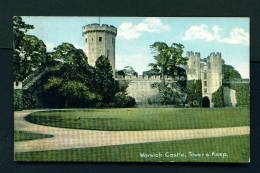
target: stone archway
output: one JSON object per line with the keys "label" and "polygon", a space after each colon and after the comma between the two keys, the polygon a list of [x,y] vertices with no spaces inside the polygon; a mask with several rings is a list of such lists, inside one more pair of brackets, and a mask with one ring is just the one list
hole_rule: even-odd
{"label": "stone archway", "polygon": [[210,101],[208,97],[203,97],[202,100],[202,107],[209,108],[210,106]]}

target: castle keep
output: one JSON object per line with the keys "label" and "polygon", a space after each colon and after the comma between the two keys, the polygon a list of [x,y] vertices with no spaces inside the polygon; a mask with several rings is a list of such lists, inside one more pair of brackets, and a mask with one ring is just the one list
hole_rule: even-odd
{"label": "castle keep", "polygon": [[191,52],[187,52],[187,56],[189,59],[187,63],[186,70],[187,76],[187,80],[201,80],[202,86],[202,97],[205,102],[209,102],[208,103],[211,108],[213,106],[212,101],[212,93],[213,93],[218,90],[219,87],[222,86],[222,66],[221,53],[212,53],[206,58],[201,59],[200,55],[201,54],[197,52],[195,53]]}
{"label": "castle keep", "polygon": [[117,34],[117,28],[111,25],[102,24],[102,27],[98,24],[90,24],[83,27],[83,31],[82,35],[84,36],[85,40],[86,55],[88,58],[88,62],[91,66],[95,66],[95,62],[99,56],[104,55],[109,58],[113,71],[114,76],[115,74],[115,38]]}

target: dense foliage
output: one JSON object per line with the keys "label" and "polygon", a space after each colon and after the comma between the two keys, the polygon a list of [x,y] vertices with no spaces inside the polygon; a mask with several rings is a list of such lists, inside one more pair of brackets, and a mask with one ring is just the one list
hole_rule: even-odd
{"label": "dense foliage", "polygon": [[230,65],[226,65],[224,60],[222,60],[222,71],[223,79],[241,79],[241,76],[238,71],[234,69],[234,67]]}
{"label": "dense foliage", "polygon": [[17,89],[15,90],[14,91],[14,110],[22,110],[23,108],[23,90],[21,89]]}
{"label": "dense foliage", "polygon": [[128,75],[132,75],[137,76],[138,74],[132,67],[128,66],[127,65],[124,69],[117,71],[117,74],[120,75],[124,76]]}
{"label": "dense foliage", "polygon": [[[179,76],[179,77],[181,76],[186,77],[186,70],[184,68],[180,67],[173,67],[175,68],[171,68],[168,70],[167,71],[165,75],[174,77]],[[143,75],[146,76],[146,75],[150,77],[151,76],[161,76],[160,70],[159,69],[155,69],[153,68],[151,69],[143,72]]]}
{"label": "dense foliage", "polygon": [[170,46],[169,47],[166,43],[160,42],[155,42],[154,44],[150,45],[151,51],[152,49],[152,54],[154,54],[155,63],[151,63],[147,66],[151,66],[151,70],[144,72],[144,75],[152,76],[153,75],[160,75],[162,79],[161,83],[155,83],[152,87],[157,87],[161,96],[161,100],[160,98],[161,103],[166,104],[178,104],[182,102],[178,93],[173,91],[172,87],[165,83],[165,75],[168,75],[173,77],[178,76],[185,76],[185,70],[180,66],[186,65],[188,59],[182,56],[184,46],[181,44],[174,43]]}
{"label": "dense foliage", "polygon": [[115,93],[115,96],[113,100],[110,105],[112,107],[133,107],[136,103],[134,98],[130,96],[127,96],[125,92],[119,92]]}
{"label": "dense foliage", "polygon": [[[224,84],[223,86],[225,86],[236,91],[236,98],[237,102],[236,106],[249,106],[250,104],[250,84],[248,83],[232,83],[228,84]],[[212,94],[212,102],[214,103],[214,107],[223,107],[225,106],[223,98],[223,87],[221,86],[217,91]]]}
{"label": "dense foliage", "polygon": [[96,62],[95,67],[90,66],[87,62],[87,58],[85,54],[81,49],[77,49],[71,44],[67,43],[64,43],[53,50],[56,50],[49,56],[52,58],[52,62],[49,67],[49,77],[47,81],[44,85],[43,92],[43,97],[48,108],[49,107],[56,107],[58,108],[63,107],[67,108],[68,107],[126,107],[130,105],[132,106],[135,104],[132,104],[133,100],[124,93],[120,95],[120,102],[116,92],[117,92],[115,82],[113,76],[113,72],[108,58],[104,56],[99,57]]}
{"label": "dense foliage", "polygon": [[237,105],[235,106],[249,106],[250,104],[250,84],[248,83],[233,83],[229,84],[230,89],[232,89],[236,91],[236,93]]}
{"label": "dense foliage", "polygon": [[182,57],[182,55],[184,46],[181,44],[174,43],[170,46],[169,47],[166,43],[160,42],[155,42],[154,44],[150,46],[151,49],[153,54],[154,54],[155,63],[150,63],[148,66],[152,67],[152,73],[160,73],[160,74],[162,77],[162,81],[164,84],[164,75],[176,71],[177,67],[188,64],[187,63],[188,58]]}
{"label": "dense foliage", "polygon": [[189,106],[194,107],[199,107],[201,106],[202,92],[202,87],[201,80],[188,80],[187,83],[187,99]]}
{"label": "dense foliage", "polygon": [[14,67],[13,65],[14,71],[14,81],[21,81],[25,79],[28,75],[32,74],[34,70],[40,67],[44,66],[47,60],[46,47],[44,43],[36,37],[31,35],[26,35],[26,32],[30,29],[34,29],[33,25],[25,24],[22,19],[21,17],[15,16],[13,20],[14,36]]}
{"label": "dense foliage", "polygon": [[95,74],[96,92],[100,94],[102,98],[101,97],[102,102],[107,103],[109,103],[113,97],[115,93],[115,82],[113,76],[113,71],[108,58],[104,56],[100,56],[97,60],[95,66]]}
{"label": "dense foliage", "polygon": [[224,102],[223,98],[224,100],[223,95],[223,88],[222,86],[218,88],[218,90],[213,93],[212,94],[212,102],[214,103],[214,107],[224,107]]}
{"label": "dense foliage", "polygon": [[52,62],[49,68],[49,77],[47,81],[44,85],[44,94],[45,102],[48,107],[84,107],[93,102],[101,99],[101,95],[95,91],[95,69],[87,64],[87,58],[85,54],[81,49],[76,49],[72,44],[64,43],[53,50],[56,50],[51,54]]}

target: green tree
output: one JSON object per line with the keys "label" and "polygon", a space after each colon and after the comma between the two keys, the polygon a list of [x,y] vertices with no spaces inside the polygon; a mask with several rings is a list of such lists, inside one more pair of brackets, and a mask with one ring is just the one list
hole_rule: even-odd
{"label": "green tree", "polygon": [[95,74],[95,69],[87,64],[87,58],[85,54],[82,49],[76,49],[72,44],[64,43],[53,50],[56,50],[50,55],[52,58],[52,64],[49,68],[49,74],[50,76],[47,81],[44,85],[44,91],[46,100],[51,106],[58,107],[86,107],[96,101],[101,99],[101,96],[95,92],[94,78]]}
{"label": "green tree", "polygon": [[137,76],[138,74],[133,68],[129,66],[125,66],[124,69],[120,70],[117,71],[117,75],[123,75],[121,76],[129,75],[133,75]]}
{"label": "green tree", "polygon": [[136,103],[134,98],[130,96],[126,96],[125,93],[126,92],[118,92],[114,94],[116,95],[115,96],[112,103],[111,103],[113,107],[133,107]]}
{"label": "green tree", "polygon": [[132,67],[128,66],[126,66],[123,70],[124,74],[127,75],[138,75],[138,74]]}
{"label": "green tree", "polygon": [[164,76],[167,75],[175,76],[183,73],[184,69],[181,68],[181,66],[186,65],[188,59],[182,56],[184,46],[181,44],[174,43],[170,46],[169,47],[166,43],[160,42],[155,42],[154,44],[150,46],[151,50],[154,55],[155,63],[150,63],[149,65],[152,69],[146,73],[149,75],[154,75],[158,74],[160,75],[162,79],[161,83],[156,83],[152,86],[158,88],[159,92],[162,93],[162,97],[161,102],[164,104],[178,104],[180,99],[180,97],[178,93],[173,91],[171,87],[170,88],[166,82],[165,84],[165,80]]}
{"label": "green tree", "polygon": [[106,103],[110,102],[113,97],[114,97],[115,91],[115,84],[113,76],[113,72],[109,59],[105,56],[100,56],[97,60],[95,65],[96,73],[96,90],[102,97],[102,101]]}
{"label": "green tree", "polygon": [[223,79],[241,79],[241,76],[237,70],[236,71],[234,67],[230,65],[226,65],[224,60],[222,60],[222,71]]}
{"label": "green tree", "polygon": [[14,45],[14,49],[16,49],[20,50],[20,49],[22,46],[21,42],[25,34],[28,30],[29,29],[34,29],[34,26],[32,25],[27,24],[24,22],[23,21],[21,17],[19,16],[14,16],[13,21],[13,29],[14,43],[13,41]]}
{"label": "green tree", "polygon": [[45,65],[46,59],[46,47],[44,43],[36,37],[31,35],[26,35],[25,33],[29,30],[27,29],[31,29],[35,28],[32,25],[26,24],[23,22],[21,17],[14,17],[13,23],[14,27],[14,80],[17,81],[22,81],[22,80],[33,72],[33,70]]}
{"label": "green tree", "polygon": [[162,82],[164,86],[165,81],[164,76],[166,74],[173,69],[177,69],[176,68],[187,64],[187,58],[183,57],[182,56],[184,46],[181,44],[174,43],[170,46],[169,47],[166,43],[160,42],[155,42],[154,44],[150,46],[151,49],[153,54],[154,54],[155,63],[150,63],[148,66],[152,67],[153,70],[159,72],[162,78]]}

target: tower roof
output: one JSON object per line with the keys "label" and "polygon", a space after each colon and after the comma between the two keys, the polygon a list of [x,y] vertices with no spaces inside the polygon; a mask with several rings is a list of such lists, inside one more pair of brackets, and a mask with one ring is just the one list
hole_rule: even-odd
{"label": "tower roof", "polygon": [[97,32],[105,32],[114,34],[116,37],[117,33],[117,28],[111,25],[103,24],[100,26],[99,24],[95,23],[91,24],[89,24],[85,26],[83,26],[83,35],[88,33]]}

